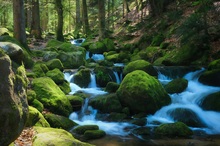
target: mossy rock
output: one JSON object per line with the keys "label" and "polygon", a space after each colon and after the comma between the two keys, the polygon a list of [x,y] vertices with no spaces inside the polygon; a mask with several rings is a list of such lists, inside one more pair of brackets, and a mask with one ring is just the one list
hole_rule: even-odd
{"label": "mossy rock", "polygon": [[183,138],[187,138],[191,137],[193,133],[191,129],[188,126],[181,122],[175,122],[177,123],[173,123],[163,124],[161,125],[155,129],[155,134],[159,136],[174,138],[177,137]]}
{"label": "mossy rock", "polygon": [[112,82],[108,82],[106,86],[105,91],[109,92],[110,93],[115,93],[119,87],[120,85],[118,83]]}
{"label": "mossy rock", "polygon": [[50,70],[46,73],[46,76],[51,78],[56,84],[60,84],[64,82],[65,78],[64,80],[64,75],[58,68],[54,68],[56,69]]}
{"label": "mossy rock", "polygon": [[29,104],[33,102],[34,100],[35,98],[36,100],[36,94],[34,90],[27,90],[27,96],[28,102]]}
{"label": "mossy rock", "polygon": [[141,70],[136,70],[126,75],[121,84],[120,85],[119,89],[117,90],[117,94],[119,98],[122,105],[126,107],[129,107],[131,113],[134,114],[140,113],[142,112],[146,113],[151,114],[155,112],[163,106],[170,104],[171,100],[169,96],[162,86],[159,81],[145,72]]}
{"label": "mossy rock", "polygon": [[193,127],[206,127],[206,126],[195,112],[190,109],[184,108],[176,108],[176,109],[168,111],[169,114],[175,122],[176,121],[182,122],[188,126]]}
{"label": "mossy rock", "polygon": [[102,41],[106,47],[107,51],[114,51],[115,50],[115,46],[113,40],[109,39],[110,38],[106,38]]}
{"label": "mossy rock", "polygon": [[139,128],[133,129],[132,132],[134,135],[149,136],[152,134],[152,130],[148,127],[141,127]]}
{"label": "mossy rock", "polygon": [[148,47],[144,50],[142,50],[138,53],[141,58],[141,59],[146,60],[152,63],[157,59],[160,57],[162,57],[163,53],[163,52],[159,47],[155,47],[152,46]]}
{"label": "mossy rock", "polygon": [[56,48],[56,47],[61,45],[63,42],[59,41],[55,39],[52,39],[48,41],[46,45],[46,48]]}
{"label": "mossy rock", "polygon": [[85,137],[85,139],[89,140],[94,139],[98,139],[104,137],[106,135],[105,131],[101,130],[89,130],[85,131],[85,132],[83,136]]}
{"label": "mossy rock", "polygon": [[107,51],[107,49],[104,43],[97,41],[99,42],[95,42],[91,44],[90,44],[89,48],[89,52],[91,52],[93,54],[102,54]]}
{"label": "mossy rock", "polygon": [[83,106],[84,98],[83,97],[76,95],[67,95],[67,97],[70,102],[70,103],[72,106],[73,111],[77,111],[81,110],[82,104]]}
{"label": "mossy rock", "polygon": [[43,112],[44,106],[39,100],[35,99],[34,99],[32,103],[30,105],[37,109],[39,112]]}
{"label": "mossy rock", "polygon": [[220,112],[220,97],[219,99],[220,95],[220,92],[216,92],[214,93],[213,93],[205,97],[204,98],[201,103],[200,106],[205,110],[217,111]]}
{"label": "mossy rock", "polygon": [[69,94],[71,92],[70,83],[67,81],[65,80],[61,83],[57,85],[61,88],[60,89],[65,93],[63,94]]}
{"label": "mossy rock", "polygon": [[164,40],[165,38],[163,34],[162,33],[157,35],[153,38],[151,45],[152,46],[160,46],[160,45]]}
{"label": "mossy rock", "polygon": [[58,69],[61,71],[63,71],[64,68],[62,62],[58,59],[51,59],[53,60],[48,60],[50,61],[46,62],[46,64],[49,70]]}
{"label": "mossy rock", "polygon": [[45,107],[46,108],[53,112],[53,113],[61,115],[68,116],[72,113],[72,108],[70,103],[66,96],[61,90],[55,83],[51,78],[45,77],[40,77],[42,78],[37,78],[32,81],[32,86],[37,95],[37,99],[41,102],[42,102]]}
{"label": "mossy rock", "polygon": [[38,63],[34,65],[32,69],[33,72],[35,73],[36,77],[44,77],[45,75],[49,70],[45,64],[43,63]]}
{"label": "mossy rock", "polygon": [[153,66],[151,65],[152,64],[144,60],[135,60],[137,61],[133,61],[126,65],[123,71],[124,76],[125,75],[133,71],[138,70],[142,70],[149,74],[153,76],[157,76],[157,73]]}
{"label": "mossy rock", "polygon": [[46,146],[50,145],[59,146],[63,145],[67,146],[71,146],[75,145],[80,146],[92,146],[91,144],[85,143],[78,140],[73,137],[72,134],[62,129],[50,128],[38,127],[34,127],[34,131],[35,130],[37,134],[33,137],[33,146]]}
{"label": "mossy rock", "polygon": [[147,119],[145,118],[137,118],[139,119],[136,118],[132,120],[131,123],[135,125],[141,126],[145,126],[147,123]]}
{"label": "mossy rock", "polygon": [[102,112],[106,113],[115,112],[121,112],[122,108],[121,104],[116,94],[109,94],[105,95],[100,95],[94,98],[93,98],[89,101],[89,105],[90,105],[96,109],[97,109]]}
{"label": "mossy rock", "polygon": [[41,113],[35,108],[31,106],[29,106],[29,114],[28,119],[26,125],[28,127],[36,126],[45,127],[50,127],[50,125]]}
{"label": "mossy rock", "polygon": [[73,132],[77,134],[83,135],[87,130],[99,130],[99,127],[96,125],[81,125],[83,126],[79,126],[73,129],[72,132]]}
{"label": "mossy rock", "polygon": [[180,93],[182,92],[187,88],[188,84],[188,80],[187,80],[183,78],[179,78],[175,79],[170,82],[166,85],[165,86],[165,90],[169,93],[171,94],[176,93]]}
{"label": "mossy rock", "polygon": [[12,34],[7,28],[1,27],[0,28],[0,36],[5,35],[12,35]]}
{"label": "mossy rock", "polygon": [[220,69],[214,69],[212,70],[208,70],[203,73],[199,78],[199,81],[204,84],[212,86],[220,86]]}
{"label": "mossy rock", "polygon": [[90,69],[82,69],[78,71],[74,76],[74,83],[81,87],[85,87],[84,88],[88,87],[89,83],[91,82],[90,73]]}
{"label": "mossy rock", "polygon": [[96,82],[98,86],[102,87],[106,87],[107,83],[111,81],[116,82],[116,79],[113,71],[110,69],[106,67],[102,66],[97,66],[94,70],[94,72],[96,76]]}
{"label": "mossy rock", "polygon": [[52,51],[44,51],[42,55],[42,60],[46,62],[51,61],[49,60],[57,59],[57,58],[59,54],[58,52]]}
{"label": "mossy rock", "polygon": [[220,59],[219,59],[212,61],[208,66],[208,70],[220,69]]}
{"label": "mossy rock", "polygon": [[105,54],[105,59],[108,61],[117,63],[115,62],[119,62],[119,53],[111,54],[107,54],[109,53]]}
{"label": "mossy rock", "polygon": [[63,116],[57,115],[51,113],[47,113],[45,114],[44,115],[45,119],[49,122],[50,126],[54,128],[63,128],[61,129],[69,130],[75,126],[79,125],[77,124],[68,118]]}
{"label": "mossy rock", "polygon": [[127,118],[128,118],[127,114],[123,113],[121,113],[111,112],[105,119],[106,121],[115,122],[121,122],[125,120]]}

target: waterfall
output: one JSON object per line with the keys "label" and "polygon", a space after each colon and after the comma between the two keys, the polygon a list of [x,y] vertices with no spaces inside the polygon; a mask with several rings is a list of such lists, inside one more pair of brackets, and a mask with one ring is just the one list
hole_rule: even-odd
{"label": "waterfall", "polygon": [[97,88],[96,79],[96,78],[94,73],[90,73],[90,77],[91,81],[88,87],[89,88]]}
{"label": "waterfall", "polygon": [[117,72],[116,71],[112,72],[114,73],[116,79],[116,83],[120,84],[121,82],[121,80]]}
{"label": "waterfall", "polygon": [[[196,115],[200,118],[201,122],[206,123],[204,124],[208,127],[204,129],[207,133],[211,134],[220,133],[220,122],[219,124],[220,118],[220,112],[208,111],[203,110],[199,105],[199,104],[204,97],[212,93],[214,93],[220,91],[220,87],[216,87],[204,85],[197,81],[200,74],[205,70],[201,68],[201,70],[193,72],[191,72],[185,75],[184,78],[188,80],[188,86],[186,90],[181,93],[177,94],[170,94],[171,100],[172,98],[172,102],[170,105],[163,107],[159,110],[153,115],[149,115],[147,118],[148,122],[148,124],[151,124],[155,122],[153,121],[158,121],[162,123],[170,123],[175,122],[171,116],[170,116],[169,112],[177,108],[180,108],[189,109],[197,114]],[[158,78],[162,83],[173,80],[167,77],[166,77],[159,74]]]}

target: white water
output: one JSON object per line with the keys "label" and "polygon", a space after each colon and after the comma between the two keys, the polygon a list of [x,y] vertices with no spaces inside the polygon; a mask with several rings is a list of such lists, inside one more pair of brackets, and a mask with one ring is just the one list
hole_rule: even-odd
{"label": "white water", "polygon": [[[171,94],[170,96],[173,102],[169,105],[164,107],[159,110],[153,115],[147,116],[148,124],[152,124],[154,121],[158,121],[162,123],[171,123],[175,122],[171,116],[169,115],[169,111],[170,111],[177,108],[182,108],[189,109],[196,113],[197,115],[201,120],[201,121],[207,125],[207,128],[203,129],[209,134],[213,134],[220,133],[220,114],[219,112],[209,111],[205,111],[199,107],[199,104],[204,97],[212,93],[220,91],[220,87],[215,87],[204,85],[198,82],[198,75],[204,70],[199,70],[201,71],[192,72],[185,75],[184,78],[188,80],[188,85],[187,89],[183,92],[179,94]],[[159,74],[158,78],[162,84],[166,84],[173,79],[171,79],[163,75]]]}
{"label": "white water", "polygon": [[[91,58],[96,61],[103,60],[104,60],[104,55],[102,54],[92,54]],[[87,51],[86,54],[86,60],[90,58],[90,57],[89,53],[91,52]]]}
{"label": "white water", "polygon": [[72,44],[77,46],[81,46],[81,44],[86,40],[83,38],[79,38],[81,39],[75,39],[70,41],[71,43]]}
{"label": "white water", "polygon": [[121,83],[121,79],[118,74],[118,73],[114,71],[115,72],[113,72],[116,78],[116,83],[120,84]]}

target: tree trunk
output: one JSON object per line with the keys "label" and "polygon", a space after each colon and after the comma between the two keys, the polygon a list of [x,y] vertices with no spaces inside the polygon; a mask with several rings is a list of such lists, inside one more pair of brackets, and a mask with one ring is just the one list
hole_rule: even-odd
{"label": "tree trunk", "polygon": [[105,26],[105,0],[98,0],[98,7],[99,11],[98,15],[99,21],[99,38],[100,40],[104,39],[106,35]]}
{"label": "tree trunk", "polygon": [[55,0],[55,5],[58,17],[58,24],[56,32],[57,37],[56,35],[58,41],[64,41],[63,30],[63,9],[62,0]]}
{"label": "tree trunk", "polygon": [[25,20],[24,5],[24,1],[22,0],[13,0],[13,14],[14,30],[14,36],[24,47],[28,48],[27,43],[26,37],[25,24]]}
{"label": "tree trunk", "polygon": [[80,14],[81,16],[80,11],[80,0],[76,0],[76,22],[75,29],[74,33],[77,38],[79,37],[79,32],[81,28],[81,25]]}
{"label": "tree trunk", "polygon": [[82,11],[83,15],[83,26],[84,32],[86,35],[87,36],[88,36],[90,32],[88,19],[87,4],[86,0],[82,0],[82,7],[83,13]]}
{"label": "tree trunk", "polygon": [[48,29],[49,15],[48,0],[47,0],[42,3],[40,4],[42,4],[41,7],[43,9],[41,15],[42,13],[41,17],[41,21],[42,31],[50,31]]}
{"label": "tree trunk", "polygon": [[37,39],[42,39],[42,35],[41,37],[42,34],[40,24],[40,20],[39,5],[39,0],[33,0],[32,3],[32,14],[31,29],[31,35],[35,37]]}

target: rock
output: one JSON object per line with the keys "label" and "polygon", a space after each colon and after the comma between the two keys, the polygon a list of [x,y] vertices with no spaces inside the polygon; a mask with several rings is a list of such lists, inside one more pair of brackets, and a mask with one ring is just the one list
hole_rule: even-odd
{"label": "rock", "polygon": [[54,59],[58,59],[57,58],[59,54],[57,52],[51,51],[43,51],[42,56],[39,56],[43,58],[41,59],[46,62]]}
{"label": "rock", "polygon": [[[8,145],[16,139],[21,133],[25,125],[27,119],[28,113],[28,107],[26,91],[27,85],[27,79],[25,71],[24,66],[20,66],[19,68],[15,68],[12,70],[12,65],[11,61],[8,55],[4,55],[6,54],[0,49],[0,82],[1,80],[0,89],[0,108],[1,106],[0,115],[0,145],[4,145],[2,146]],[[17,73],[12,71],[17,71]]]}
{"label": "rock", "polygon": [[49,70],[47,66],[43,63],[38,63],[34,64],[34,65],[32,69],[33,72],[35,73],[36,77],[44,77],[45,75]]}
{"label": "rock", "polygon": [[90,69],[82,69],[78,71],[74,76],[74,83],[81,87],[85,88],[88,87],[89,83],[91,82],[90,73]]}
{"label": "rock", "polygon": [[84,100],[83,98],[77,95],[67,95],[67,97],[70,102],[70,103],[72,106],[73,111],[79,111],[81,108],[83,104]]}
{"label": "rock", "polygon": [[208,70],[220,69],[220,59],[219,59],[212,61],[208,66]]}
{"label": "rock", "polygon": [[85,131],[84,135],[85,139],[89,140],[92,139],[96,139],[104,137],[106,134],[103,130],[89,130]]}
{"label": "rock", "polygon": [[61,90],[55,83],[53,80],[47,77],[40,77],[42,78],[37,78],[32,81],[32,86],[37,95],[37,99],[41,102],[43,103],[44,107],[48,109],[52,112],[59,115],[68,116],[72,113],[72,109],[71,105],[69,101],[65,95]]}
{"label": "rock", "polygon": [[58,69],[61,71],[63,71],[64,68],[62,62],[58,59],[54,59],[47,61],[46,64],[49,70]]}
{"label": "rock", "polygon": [[115,93],[119,87],[120,85],[118,83],[112,82],[108,82],[106,86],[105,91],[109,92],[110,93]]}
{"label": "rock", "polygon": [[65,94],[69,94],[71,92],[70,83],[68,81],[64,80],[61,84],[58,84],[58,85],[60,88],[64,93]]}
{"label": "rock", "polygon": [[187,88],[188,84],[188,80],[187,80],[183,78],[179,78],[175,79],[170,82],[166,85],[165,86],[165,90],[169,93],[171,94],[176,93],[180,93],[182,92]]}
{"label": "rock", "polygon": [[124,120],[128,117],[125,113],[120,113],[112,112],[103,120],[113,122],[122,122]]}
{"label": "rock", "polygon": [[111,54],[113,53],[105,53],[104,56],[105,54],[105,59],[108,61],[117,63],[115,62],[119,62],[119,53]]}
{"label": "rock", "polygon": [[85,143],[78,140],[73,137],[72,134],[66,131],[61,129],[49,128],[38,127],[34,127],[34,131],[35,129],[37,134],[36,134],[33,139],[33,146],[46,146],[50,145],[59,146],[71,146],[75,145],[80,146],[92,146],[91,144]]}
{"label": "rock", "polygon": [[35,99],[34,99],[32,103],[29,105],[31,105],[35,108],[40,112],[43,112],[44,106],[39,100]]}
{"label": "rock", "polygon": [[107,51],[106,47],[104,43],[97,41],[99,42],[95,42],[89,45],[89,52],[93,53],[94,54],[102,54]]}
{"label": "rock", "polygon": [[79,125],[77,124],[68,118],[63,116],[57,115],[51,113],[47,113],[45,114],[44,115],[45,119],[49,122],[50,126],[54,128],[63,128],[61,129],[69,130],[75,126]]}
{"label": "rock", "polygon": [[191,129],[183,123],[181,122],[175,122],[177,123],[173,123],[163,124],[161,125],[155,129],[155,134],[159,136],[163,136],[173,138],[177,137],[184,138],[189,138],[193,133]]}
{"label": "rock", "polygon": [[204,98],[201,102],[200,106],[205,110],[217,111],[220,112],[220,97],[219,99],[220,95],[220,92],[215,92],[217,93],[213,93],[205,97]]}
{"label": "rock", "polygon": [[90,105],[94,108],[99,110],[100,111],[104,113],[117,112],[121,112],[122,108],[121,104],[117,96],[115,95],[117,94],[109,94],[105,95],[100,95],[94,98],[93,98],[89,101],[89,105]]}
{"label": "rock", "polygon": [[73,129],[72,132],[79,134],[83,134],[88,130],[99,130],[99,127],[96,125],[81,125],[83,126],[79,126]]}
{"label": "rock", "polygon": [[149,74],[149,75],[156,76],[157,76],[157,73],[153,66],[148,62],[144,60],[135,60],[137,61],[133,61],[126,65],[123,71],[124,76],[125,75],[133,71],[138,70],[142,70]]}
{"label": "rock", "polygon": [[28,127],[36,126],[45,127],[50,127],[50,125],[41,113],[35,108],[31,106],[29,106],[29,114],[28,119],[26,125]]}
{"label": "rock", "polygon": [[170,97],[169,96],[157,79],[156,79],[145,72],[140,70],[136,70],[126,75],[121,84],[120,85],[119,89],[117,90],[117,94],[119,98],[122,105],[129,108],[131,113],[134,114],[143,112],[145,113],[152,114],[162,107],[163,106],[168,105],[171,101]]}
{"label": "rock", "polygon": [[55,83],[59,85],[59,84],[63,83],[65,79],[64,80],[64,75],[58,68],[54,68],[56,69],[50,70],[46,73],[46,76],[51,78]]}
{"label": "rock", "polygon": [[103,42],[106,47],[107,51],[114,51],[115,50],[115,46],[113,40],[109,39],[110,38],[105,38],[103,41]]}
{"label": "rock", "polygon": [[152,63],[157,59],[160,57],[162,57],[163,52],[164,51],[159,48],[161,47],[155,47],[149,46],[151,47],[147,47],[147,48],[142,50],[138,53],[141,58],[142,59],[150,62],[151,63]]}

